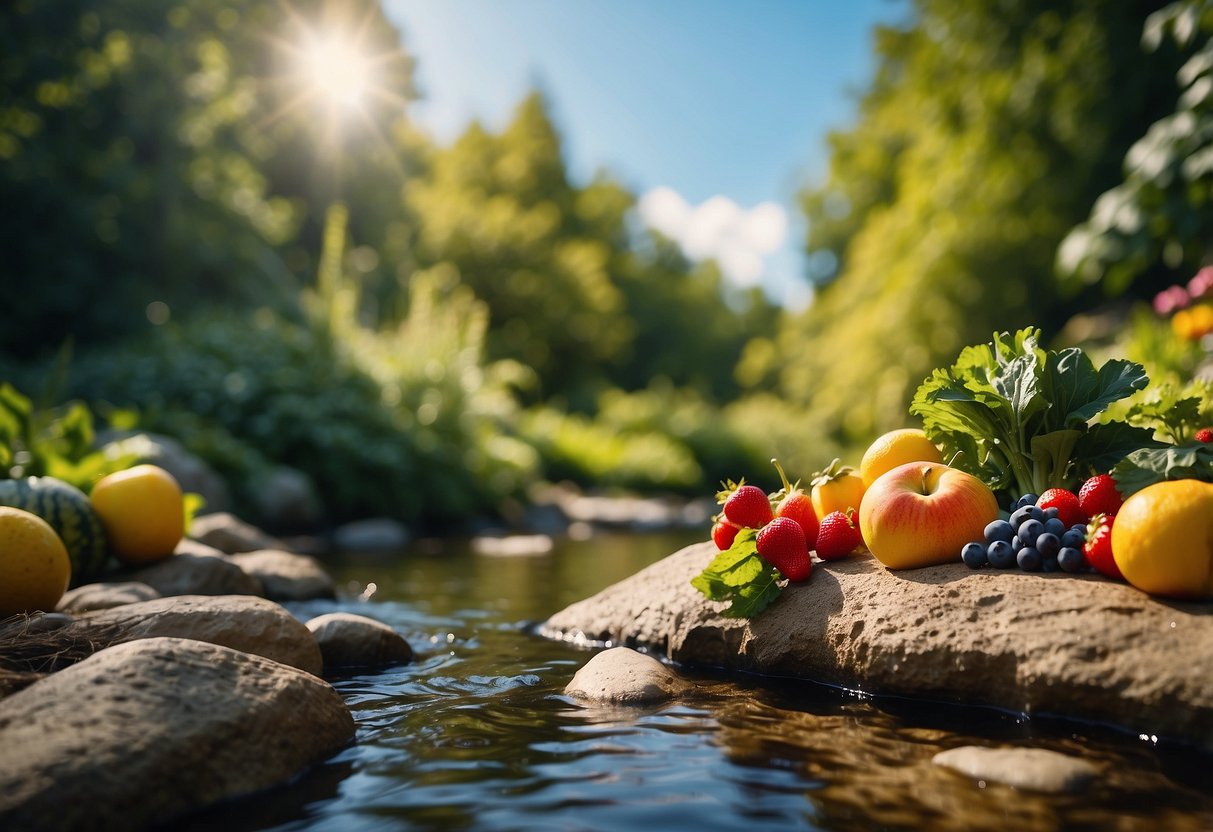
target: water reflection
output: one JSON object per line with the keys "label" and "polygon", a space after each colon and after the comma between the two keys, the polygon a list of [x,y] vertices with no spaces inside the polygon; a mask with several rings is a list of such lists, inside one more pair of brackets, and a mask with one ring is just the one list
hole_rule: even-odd
{"label": "water reflection", "polygon": [[[410,666],[334,680],[359,724],[356,744],[291,786],[194,817],[184,828],[275,829],[740,829],[1212,829],[1213,825],[1213,766],[1207,756],[1145,744],[1107,730],[1034,720],[990,710],[866,697],[800,681],[738,677],[683,669],[697,683],[694,693],[668,706],[644,708],[583,707],[560,692],[589,653],[528,634],[526,625],[617,581],[688,542],[685,537],[605,538],[561,544],[547,555],[510,558],[480,556],[452,548],[394,563],[349,561],[335,570],[343,585],[380,587],[371,601],[347,600],[300,606],[301,618],[341,608],[377,617],[404,633],[420,657]],[[969,743],[1031,745],[1084,756],[1101,774],[1089,793],[1072,796],[1033,795],[971,780],[930,763],[937,751]]]}

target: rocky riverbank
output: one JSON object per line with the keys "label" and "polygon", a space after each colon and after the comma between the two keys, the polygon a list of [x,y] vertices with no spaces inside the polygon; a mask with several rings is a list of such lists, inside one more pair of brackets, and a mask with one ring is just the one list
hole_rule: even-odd
{"label": "rocky riverbank", "polygon": [[[0,621],[0,829],[151,828],[197,809],[283,783],[339,750],[354,738],[354,721],[348,708],[324,677],[349,667],[379,668],[411,661],[411,645],[391,628],[368,617],[337,612],[300,622],[280,603],[334,597],[333,583],[316,559],[277,548],[231,554],[189,539],[168,560],[69,591],[56,612]],[[234,525],[226,530],[233,549],[245,548],[236,540],[250,532]]]}
{"label": "rocky riverbank", "polygon": [[787,587],[778,601],[753,621],[724,618],[720,603],[707,601],[688,583],[716,554],[710,542],[686,548],[623,581],[550,617],[540,629],[546,637],[636,647],[681,663],[811,679],[870,692],[950,700],[1111,723],[1134,732],[1180,740],[1213,752],[1213,604],[1167,602],[1097,576],[968,570],[960,563],[892,573],[867,556],[816,565],[808,583]]}

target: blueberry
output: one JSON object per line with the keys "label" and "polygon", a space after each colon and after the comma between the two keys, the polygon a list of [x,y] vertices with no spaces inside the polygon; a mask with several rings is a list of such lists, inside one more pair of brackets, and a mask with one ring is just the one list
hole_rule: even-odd
{"label": "blueberry", "polygon": [[1017,506],[1021,507],[1034,506],[1039,499],[1039,495],[1033,493],[1029,493],[1020,497]]}
{"label": "blueberry", "polygon": [[979,542],[969,542],[961,549],[961,557],[966,566],[972,569],[979,569],[987,563],[987,559],[986,548],[984,544]]}
{"label": "blueberry", "polygon": [[1043,509],[1043,513],[1046,520],[1058,518],[1060,511],[1058,507],[1054,506],[1052,506]]}
{"label": "blueberry", "polygon": [[1067,529],[1063,522],[1056,518],[1048,518],[1044,523],[1045,531],[1060,537],[1064,534]]}
{"label": "blueberry", "polygon": [[991,543],[997,540],[1003,540],[1009,543],[1015,536],[1015,529],[1010,522],[1001,519],[993,521],[986,526],[984,532],[984,538],[987,543]]}
{"label": "blueberry", "polygon": [[1087,525],[1083,523],[1078,523],[1071,526],[1070,529],[1078,532],[1084,536],[1084,541],[1086,535],[1087,529]]}
{"label": "blueberry", "polygon": [[1056,557],[1042,557],[1042,571],[1050,573],[1053,572],[1058,572],[1060,569],[1058,561]]}
{"label": "blueberry", "polygon": [[1044,510],[1034,505],[1027,507],[1030,518],[1039,521],[1043,523],[1047,518]]}
{"label": "blueberry", "polygon": [[1017,531],[1025,520],[1030,519],[1029,508],[1025,506],[1017,509],[1010,515],[1009,524]]}
{"label": "blueberry", "polygon": [[1044,533],[1044,524],[1038,520],[1034,519],[1029,519],[1019,527],[1018,536],[1024,546],[1031,546],[1035,544],[1037,538]]}
{"label": "blueberry", "polygon": [[1057,557],[1058,563],[1061,569],[1069,573],[1078,573],[1085,570],[1087,566],[1084,554],[1080,548],[1066,546],[1060,550]]}
{"label": "blueberry", "polygon": [[1043,559],[1038,550],[1033,547],[1024,547],[1019,552],[1016,559],[1019,566],[1022,570],[1032,572],[1041,570],[1043,563]]}
{"label": "blueberry", "polygon": [[1015,551],[1011,544],[1006,541],[998,540],[989,544],[986,551],[988,563],[995,568],[1003,569],[1011,567],[1015,562]]}
{"label": "blueberry", "polygon": [[1064,532],[1060,537],[1061,546],[1081,550],[1085,543],[1085,534],[1072,528]]}
{"label": "blueberry", "polygon": [[1045,559],[1056,557],[1061,548],[1061,544],[1059,539],[1056,535],[1046,531],[1036,538],[1035,547]]}

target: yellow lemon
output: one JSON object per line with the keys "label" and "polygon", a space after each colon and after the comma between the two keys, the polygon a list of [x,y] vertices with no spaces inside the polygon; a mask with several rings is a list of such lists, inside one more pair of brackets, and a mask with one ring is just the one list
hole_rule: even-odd
{"label": "yellow lemon", "polygon": [[865,487],[870,487],[879,476],[901,465],[911,462],[943,463],[943,459],[939,450],[921,429],[906,428],[891,431],[879,437],[869,446],[862,459],[860,466],[860,475]]}
{"label": "yellow lemon", "polygon": [[67,589],[70,580],[71,566],[65,545],[50,525],[40,517],[24,510],[3,506],[0,510],[0,618],[25,612],[53,610]]}
{"label": "yellow lemon", "polygon": [[183,497],[179,484],[171,474],[158,466],[144,464],[107,475],[95,484],[90,495],[95,510],[106,530],[112,552],[117,559],[128,564],[140,564],[158,561],[170,556],[183,536],[184,520]]}
{"label": "yellow lemon", "polygon": [[1113,557],[1127,582],[1148,593],[1178,598],[1213,599],[1213,484],[1191,479],[1155,483],[1128,497],[1113,522],[1111,541]]}

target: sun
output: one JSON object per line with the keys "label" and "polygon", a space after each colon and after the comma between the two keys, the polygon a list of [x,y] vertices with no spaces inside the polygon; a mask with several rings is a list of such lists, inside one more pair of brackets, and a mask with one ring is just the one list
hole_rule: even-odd
{"label": "sun", "polygon": [[370,91],[376,82],[372,61],[347,34],[339,32],[307,32],[302,47],[296,52],[297,71],[302,81],[309,86],[323,105],[343,110],[359,110],[365,102]]}

